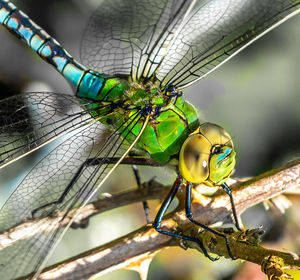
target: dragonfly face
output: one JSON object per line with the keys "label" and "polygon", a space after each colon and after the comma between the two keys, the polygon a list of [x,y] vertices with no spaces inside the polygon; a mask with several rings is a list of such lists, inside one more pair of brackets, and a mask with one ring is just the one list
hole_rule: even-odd
{"label": "dragonfly face", "polygon": [[218,125],[210,123],[204,123],[193,133],[185,141],[181,149],[179,159],[179,169],[183,178],[192,183],[204,183],[210,186],[220,185],[225,182],[232,173],[235,165],[235,154],[233,143],[228,133]]}

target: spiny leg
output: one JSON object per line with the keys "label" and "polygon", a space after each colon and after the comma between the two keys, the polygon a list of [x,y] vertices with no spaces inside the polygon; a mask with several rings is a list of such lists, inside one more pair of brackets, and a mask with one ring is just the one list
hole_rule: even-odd
{"label": "spiny leg", "polygon": [[[96,166],[100,164],[113,164],[117,162],[118,162],[119,158],[89,158],[91,159],[87,159],[84,163],[83,162],[76,172],[70,182],[65,189],[58,199],[51,202],[43,205],[33,210],[32,210],[31,214],[32,218],[36,218],[38,212],[46,209],[52,206],[58,205],[63,202],[65,198],[72,189],[74,185],[80,176],[82,172],[85,167],[94,166]],[[159,166],[161,165],[152,160],[147,158],[126,158],[120,163],[123,164],[137,165],[152,166]],[[147,221],[149,224],[148,220]]]}
{"label": "spiny leg", "polygon": [[223,189],[228,195],[230,199],[232,211],[235,223],[236,228],[240,231],[242,231],[241,226],[240,228],[239,220],[237,215],[235,206],[233,198],[231,191],[229,187],[226,183],[223,183],[221,186]]}
{"label": "spiny leg", "polygon": [[[144,188],[143,187],[141,183],[140,177],[138,169],[136,165],[132,165],[132,168],[134,173],[138,188],[140,189]],[[149,224],[151,222],[149,212],[149,206],[147,201],[144,201],[142,202],[145,215],[147,224]]]}
{"label": "spiny leg", "polygon": [[[31,214],[32,218],[36,218],[37,213],[40,211],[45,211],[46,208],[57,205],[63,202],[68,193],[71,191],[78,178],[79,178],[84,167],[88,166],[88,160],[81,165],[63,192],[58,199],[46,204],[39,206],[39,207],[32,210]],[[48,214],[51,214],[51,210],[50,213]]]}
{"label": "spiny leg", "polygon": [[205,256],[209,258],[211,261],[215,261],[219,258],[214,258],[209,255],[202,242],[200,239],[193,238],[185,235],[179,234],[173,232],[167,231],[161,229],[161,224],[163,217],[167,210],[170,204],[174,198],[179,188],[182,183],[182,177],[178,176],[173,185],[169,193],[165,199],[164,200],[156,216],[155,220],[153,224],[153,227],[160,233],[174,237],[181,238],[179,239],[195,242],[199,245]]}
{"label": "spiny leg", "polygon": [[205,225],[194,220],[191,208],[191,195],[192,183],[189,183],[188,181],[186,188],[186,202],[185,206],[186,214],[187,218],[193,223],[214,234],[224,238],[225,240],[228,252],[229,255],[232,260],[236,259],[232,254],[230,248],[228,238],[226,235],[212,229]]}
{"label": "spiny leg", "polygon": [[[123,159],[123,161],[119,164],[126,165],[131,165],[146,166],[150,166],[155,167],[164,166],[164,164],[162,164],[158,163],[150,158],[136,157],[127,157]],[[113,164],[118,162],[120,158],[119,157],[115,157],[111,158],[112,157],[108,157],[106,158],[92,158],[87,160],[86,162],[89,166],[98,165],[99,163],[104,164]]]}

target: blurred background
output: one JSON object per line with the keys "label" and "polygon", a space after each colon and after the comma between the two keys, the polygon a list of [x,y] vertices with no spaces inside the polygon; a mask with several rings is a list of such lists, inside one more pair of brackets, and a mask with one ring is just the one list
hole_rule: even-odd
{"label": "blurred background", "polygon": [[[234,139],[238,161],[235,173],[237,177],[254,176],[283,164],[300,155],[300,84],[299,80],[300,66],[299,48],[300,44],[300,17],[296,16],[269,33],[202,80],[185,90],[185,97],[200,109],[203,121],[214,122],[224,127]],[[71,93],[70,87],[60,75],[17,39],[0,27],[0,89],[1,99],[18,93],[32,91],[47,91]],[[226,279],[265,279],[259,266],[221,259],[219,262],[211,263],[200,254],[191,250],[185,251],[178,248],[170,248],[156,255],[150,266],[148,279],[188,280],[199,279],[213,280]],[[24,0],[13,2],[58,41],[78,60],[81,38],[89,17],[100,1],[95,0],[51,1]],[[70,230],[57,250],[52,261],[61,260],[107,242],[132,231],[145,224],[144,214],[141,205],[132,205],[107,212],[92,218],[88,229]],[[298,197],[289,197],[295,204],[283,215],[273,209],[266,211],[261,204],[248,210],[242,217],[246,228],[263,225],[266,231],[265,244],[278,249],[284,248],[300,254],[300,220],[295,218],[300,209]],[[50,150],[45,149],[2,170],[0,174],[0,196],[3,204],[8,194],[40,158]],[[103,187],[103,192],[114,193],[137,187],[130,168],[121,166]],[[146,181],[155,177],[168,185],[172,182],[175,175],[164,169],[141,168],[142,181]],[[140,279],[135,271],[121,270],[106,275],[98,279]],[[159,201],[150,202],[152,219],[158,209]]]}

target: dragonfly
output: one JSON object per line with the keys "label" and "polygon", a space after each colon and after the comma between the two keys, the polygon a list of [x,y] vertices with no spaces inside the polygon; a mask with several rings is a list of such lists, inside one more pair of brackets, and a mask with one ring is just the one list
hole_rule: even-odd
{"label": "dragonfly", "polygon": [[[197,242],[206,257],[215,260],[207,251],[200,240],[174,231],[166,231],[161,225],[163,217],[181,185],[186,184],[186,213],[191,222],[222,237],[228,242],[226,235],[194,220],[191,209],[191,190],[198,183],[220,187],[229,195],[236,228],[240,229],[231,191],[226,182],[233,172],[236,155],[231,137],[222,127],[211,123],[200,123],[196,107],[184,100],[182,90],[203,78],[261,36],[300,11],[300,1],[284,0],[238,0],[234,1],[224,0],[162,0],[158,1],[132,0],[117,0],[103,1],[91,17],[82,39],[81,52],[82,63],[78,62],[54,39],[9,1],[0,0],[0,23],[14,35],[18,37],[45,61],[53,66],[71,85],[74,95],[50,92],[34,92],[17,95],[0,101],[0,163],[2,168],[59,139],[63,139],[61,143],[40,160],[16,188],[0,210],[0,231],[4,232],[25,221],[37,219],[36,232],[0,250],[0,279],[12,279],[33,272],[38,276],[52,252],[83,206],[95,199],[101,186],[120,164],[145,165],[167,165],[172,161],[176,161],[178,175],[168,195],[164,200],[152,226],[159,232],[173,237]],[[62,213],[58,222],[45,227],[41,218],[53,216],[57,213]],[[66,223],[70,210],[77,209],[71,220]],[[227,245],[229,256],[234,257]]]}

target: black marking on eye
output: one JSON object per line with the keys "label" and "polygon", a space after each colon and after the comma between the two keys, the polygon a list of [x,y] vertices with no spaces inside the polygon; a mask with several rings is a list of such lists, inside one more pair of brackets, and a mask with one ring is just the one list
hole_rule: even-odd
{"label": "black marking on eye", "polygon": [[217,154],[221,153],[221,149],[223,145],[221,145],[217,144],[219,145],[214,145],[212,148],[212,154]]}
{"label": "black marking on eye", "polygon": [[196,161],[198,161],[200,157],[199,153],[195,152],[193,152],[193,155]]}
{"label": "black marking on eye", "polygon": [[191,162],[189,161],[194,160],[198,161],[200,157],[200,154],[194,149],[193,149],[192,145],[189,145],[189,144],[185,147],[184,154],[184,158],[185,162]]}

